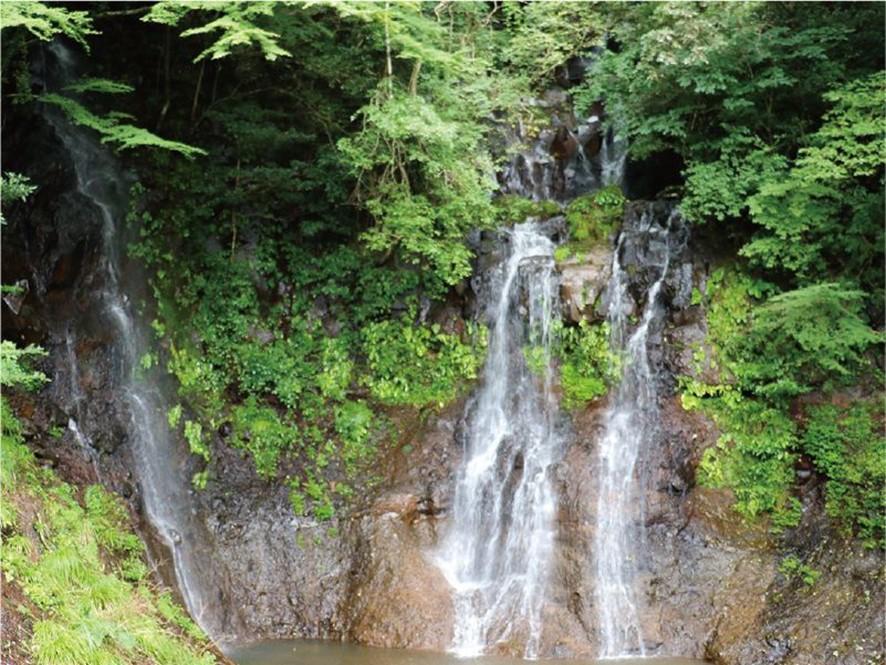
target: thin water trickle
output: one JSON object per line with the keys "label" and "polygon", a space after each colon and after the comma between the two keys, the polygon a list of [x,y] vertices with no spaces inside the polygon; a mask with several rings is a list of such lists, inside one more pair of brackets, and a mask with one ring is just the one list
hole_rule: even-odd
{"label": "thin water trickle", "polygon": [[[526,657],[536,657],[539,647],[544,589],[554,542],[554,515],[557,501],[550,471],[561,453],[561,441],[551,422],[557,406],[551,389],[550,362],[552,319],[556,294],[552,243],[533,222],[516,225],[509,234],[510,254],[488,296],[487,305],[491,325],[490,343],[483,381],[467,423],[465,461],[458,477],[453,511],[453,523],[437,555],[438,564],[453,587],[456,613],[453,651],[462,657],[482,654],[487,645],[512,639],[522,639]],[[540,378],[530,371],[524,357],[525,344],[541,350],[545,365]],[[526,317],[521,312],[525,296]]]}
{"label": "thin water trickle", "polygon": [[[114,382],[124,397],[130,416],[127,438],[135,461],[134,470],[148,520],[169,549],[179,588],[191,614],[212,637],[216,634],[211,606],[206,597],[208,585],[202,583],[205,566],[189,538],[183,538],[180,533],[195,537],[199,529],[190,510],[189,479],[185,473],[187,454],[171,436],[166,419],[166,405],[158,387],[139,375],[139,360],[148,349],[145,336],[122,284],[121,252],[125,245],[120,224],[125,211],[127,183],[119,167],[110,153],[89,130],[74,125],[57,110],[46,108],[45,114],[72,158],[79,192],[93,203],[101,215],[102,225],[101,270],[103,283],[97,297],[102,307],[104,320],[113,332]],[[60,86],[76,77],[76,58],[62,43],[55,41],[48,48],[54,56]],[[71,390],[78,412],[84,397],[79,385],[74,333],[69,329],[66,338],[66,351],[72,385]],[[68,427],[79,442],[89,446],[89,440],[73,417]]]}
{"label": "thin water trickle", "polygon": [[622,379],[605,417],[604,433],[599,443],[599,490],[594,544],[596,604],[600,631],[600,657],[607,658],[646,655],[640,619],[642,608],[635,583],[638,572],[637,559],[642,554],[641,533],[643,514],[643,498],[640,494],[637,466],[644,447],[652,444],[655,438],[657,410],[656,370],[651,366],[648,349],[650,328],[659,321],[665,310],[660,297],[670,264],[673,247],[670,232],[677,214],[674,210],[663,227],[656,226],[651,215],[645,215],[639,233],[661,237],[656,240],[663,247],[663,261],[656,268],[659,274],[647,291],[642,316],[635,330],[629,334],[632,301],[628,289],[629,277],[621,261],[624,245],[629,236],[623,232],[613,257],[612,275],[608,294],[611,349],[622,358]]}

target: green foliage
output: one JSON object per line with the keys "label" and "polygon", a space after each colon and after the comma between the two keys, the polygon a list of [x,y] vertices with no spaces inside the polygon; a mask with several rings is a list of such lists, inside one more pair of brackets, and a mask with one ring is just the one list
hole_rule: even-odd
{"label": "green foliage", "polygon": [[537,376],[544,376],[549,366],[550,361],[549,354],[543,346],[528,345],[523,347],[523,353],[524,359],[529,370]]}
{"label": "green foliage", "polygon": [[258,473],[267,478],[276,477],[279,455],[298,442],[298,431],[295,425],[283,424],[275,410],[269,407],[260,406],[254,397],[250,397],[241,405],[235,407],[232,413],[233,428],[232,443],[237,447],[247,450],[252,454]]}
{"label": "green foliage", "polygon": [[[20,174],[12,172],[0,173],[0,205],[6,206],[17,201],[25,200],[28,196],[36,190],[36,186],[32,185],[29,178]],[[0,213],[0,226],[6,223],[1,212]]]}
{"label": "green foliage", "polygon": [[[280,57],[287,57],[293,55],[278,45],[280,35],[260,27],[259,22],[262,18],[273,16],[276,7],[274,3],[262,2],[224,2],[191,0],[184,2],[177,0],[163,0],[154,4],[142,20],[172,26],[178,26],[188,14],[195,11],[208,12],[215,17],[204,25],[187,29],[181,33],[182,37],[220,33],[213,42],[196,57],[195,62],[208,57],[215,60],[229,56],[237,47],[258,47],[268,61],[273,61]],[[287,3],[278,3],[279,7]]]}
{"label": "green foliage", "polygon": [[184,423],[184,436],[189,446],[190,451],[208,461],[210,457],[210,452],[205,442],[201,423],[197,421],[187,420]]}
{"label": "green foliage", "polygon": [[578,326],[561,328],[557,333],[557,354],[560,359],[560,377],[563,394],[563,405],[570,409],[575,409],[606,394],[609,387],[619,379],[619,360],[610,352],[609,339],[609,329],[607,324],[591,324],[583,320]]}
{"label": "green foliage", "polygon": [[42,372],[29,369],[27,366],[30,361],[48,355],[41,347],[31,344],[24,348],[18,347],[8,340],[1,340],[0,345],[0,386],[32,390],[39,387],[49,379]]}
{"label": "green foliage", "polygon": [[[706,383],[697,379],[684,378],[682,398],[684,409],[700,409],[713,418],[722,433],[717,445],[705,451],[698,470],[698,480],[703,485],[732,488],[736,498],[735,509],[742,515],[751,519],[769,514],[776,530],[796,524],[799,519],[799,506],[791,494],[797,439],[796,426],[788,414],[784,403],[754,396],[758,387],[745,372],[747,365],[768,368],[782,361],[778,356],[760,355],[746,341],[748,328],[752,326],[753,296],[761,297],[772,292],[772,284],[757,282],[735,270],[727,271],[721,269],[714,273],[708,283],[705,301],[707,307],[708,341],[712,346],[711,368],[719,373],[719,383]],[[772,391],[764,391],[765,395],[774,399],[777,395]]]}
{"label": "green foliage", "polygon": [[771,298],[754,310],[753,322],[736,347],[740,357],[740,365],[735,368],[745,386],[758,395],[765,397],[791,397],[805,393],[817,386],[828,390],[853,380],[869,363],[863,354],[873,345],[884,339],[862,319],[863,292],[846,288],[837,284],[825,283],[782,293]]}
{"label": "green foliage", "polygon": [[345,464],[352,469],[356,463],[368,457],[370,452],[367,447],[371,444],[370,437],[373,427],[374,412],[363,402],[359,401],[346,401],[335,410],[335,428],[343,443],[342,454]]}
{"label": "green foliage", "polygon": [[631,154],[641,158],[667,149],[676,152],[686,164],[682,212],[690,221],[752,222],[724,231],[746,243],[740,253],[784,286],[808,286],[818,282],[848,281],[874,292],[882,288],[884,128],[882,104],[885,82],[882,59],[860,55],[869,46],[879,52],[883,44],[882,24],[886,16],[883,6],[778,5],[769,3],[667,3],[607,6],[604,13],[612,37],[593,75],[576,92],[581,106],[604,98],[609,112],[629,136]]}
{"label": "green foliage", "polygon": [[763,185],[780,179],[788,161],[775,152],[760,139],[745,132],[737,131],[719,142],[717,159],[710,161],[699,161],[691,164],[686,170],[685,196],[681,202],[681,212],[687,220],[700,223],[706,220],[724,221],[741,217],[747,210],[750,204],[748,199]]}
{"label": "green foliage", "polygon": [[[143,128],[129,123],[121,123],[122,115],[118,113],[109,113],[103,116],[99,116],[72,98],[55,93],[46,93],[38,97],[39,101],[57,106],[75,123],[93,129],[101,135],[102,142],[109,143],[120,151],[141,147],[151,147],[176,152],[187,157],[206,154],[205,150],[180,142],[162,138]],[[93,86],[92,91],[108,92],[107,86],[103,88]],[[125,86],[116,84],[120,89],[109,90],[120,93]]]}
{"label": "green foliage", "polygon": [[802,443],[803,451],[811,457],[817,469],[828,477],[826,489],[826,508],[829,515],[840,520],[849,529],[854,529],[867,547],[886,546],[886,495],[883,490],[886,485],[886,438],[883,433],[882,405],[858,403],[844,410],[830,403],[810,408]]}
{"label": "green foliage", "polygon": [[587,3],[502,3],[507,38],[499,55],[513,75],[525,77],[535,87],[540,87],[551,79],[556,69],[566,63],[571,57],[585,54],[603,41],[603,22],[595,6]]}
{"label": "green foliage", "polygon": [[517,195],[505,195],[497,197],[494,201],[497,220],[502,224],[511,224],[523,221],[530,217],[544,220],[558,215],[562,212],[559,204],[551,200],[536,201]]}
{"label": "green foliage", "polygon": [[415,406],[442,405],[454,399],[464,384],[475,379],[482,360],[482,352],[485,347],[485,328],[471,331],[475,341],[474,346],[463,343],[457,336],[443,332],[438,325],[426,326],[415,326],[406,319],[383,321],[367,326],[363,331],[364,347],[370,373],[364,380],[375,398],[385,404],[402,404]]}
{"label": "green foliage", "polygon": [[673,148],[691,164],[714,159],[721,140],[729,137],[735,130],[784,144],[797,139],[810,124],[808,114],[822,110],[820,95],[844,75],[849,58],[837,58],[856,22],[875,21],[881,10],[848,8],[839,17],[820,7],[786,7],[747,3],[665,3],[609,6],[607,21],[614,48],[605,52],[594,74],[577,94],[585,106],[602,97],[630,134],[631,153],[640,158],[664,149]]}
{"label": "green foliage", "polygon": [[804,563],[795,555],[788,555],[783,559],[779,565],[779,572],[789,579],[800,579],[806,587],[812,587],[821,576],[821,572],[811,567]]}
{"label": "green foliage", "polygon": [[58,35],[63,35],[72,39],[88,50],[87,36],[96,33],[92,28],[92,20],[87,11],[73,11],[54,3],[50,4],[33,0],[5,0],[0,5],[0,29],[23,28],[42,41],[49,41]]}
{"label": "green foliage", "polygon": [[574,249],[586,248],[606,240],[621,222],[626,199],[617,185],[611,185],[591,194],[580,196],[570,202],[566,210],[566,218],[570,232],[570,247]]}
{"label": "green foliage", "polygon": [[[183,665],[209,665],[217,660],[206,649],[206,637],[168,597],[159,595],[148,583],[142,543],[133,532],[123,502],[96,484],[86,488],[81,505],[72,487],[60,481],[53,471],[41,468],[9,421],[13,414],[5,413],[0,448],[0,466],[3,476],[0,512],[3,516],[4,542],[0,564],[6,585],[16,584],[36,608],[29,648],[35,665],[106,664],[122,665],[161,662]],[[9,607],[4,612],[23,611]]]}
{"label": "green foliage", "polygon": [[882,112],[882,103],[886,90],[886,73],[880,72],[850,82],[823,96],[833,107],[823,116],[821,128],[810,136],[789,170],[782,168],[762,179],[757,192],[748,201],[752,220],[762,228],[740,252],[757,265],[772,270],[787,271],[803,284],[827,274],[843,274],[869,287],[882,287],[882,248],[884,243],[883,182],[886,122]]}
{"label": "green foliage", "polygon": [[72,83],[63,86],[65,91],[79,94],[91,92],[95,93],[114,94],[121,94],[132,93],[135,89],[131,86],[121,82],[98,78],[82,78]]}
{"label": "green foliage", "polygon": [[[354,137],[340,140],[339,147],[360,182],[365,184],[360,195],[377,224],[362,236],[368,248],[377,252],[400,250],[405,261],[430,268],[444,284],[451,285],[470,274],[470,252],[463,242],[469,229],[491,225],[494,213],[487,193],[495,186],[487,176],[492,166],[477,149],[483,132],[479,124],[471,124],[462,106],[440,107],[421,96],[401,91],[388,94],[383,86],[374,100],[361,109],[362,131]],[[419,182],[422,191],[414,191]]]}
{"label": "green foliage", "polygon": [[[716,447],[706,450],[697,475],[702,484],[733,489],[738,512],[750,518],[770,513],[775,528],[795,525],[799,518],[799,504],[791,496],[794,464],[801,451],[826,464],[827,453],[842,456],[836,432],[827,437],[817,425],[812,436],[822,444],[810,449],[809,428],[804,434],[790,415],[791,399],[815,390],[832,390],[856,379],[870,365],[863,352],[881,339],[860,317],[862,293],[833,284],[822,284],[772,296],[773,285],[756,281],[735,271],[717,271],[709,282],[706,297],[709,340],[714,346],[712,368],[719,371],[720,383],[709,384],[693,379],[684,380],[683,405],[688,409],[701,409],[713,417],[722,433]],[[845,459],[858,483],[878,483],[882,469],[871,462],[877,439],[854,433],[849,437],[861,437],[865,443],[847,444]],[[866,501],[863,509],[858,506],[828,509],[844,513],[849,524],[862,519],[874,521],[870,496],[862,500],[858,490],[853,501]],[[845,492],[846,475],[835,471],[834,493]],[[863,537],[869,540],[877,527],[869,526]],[[771,296],[759,306],[753,304],[766,296]]]}
{"label": "green foliage", "polygon": [[[722,433],[717,445],[706,450],[699,465],[697,479],[702,485],[731,488],[735,495],[735,508],[743,517],[756,518],[768,513],[774,516],[773,527],[795,526],[800,516],[798,502],[790,496],[797,439],[795,425],[788,415],[757,400],[743,398],[733,391],[724,389],[702,402],[706,412],[713,417]],[[697,392],[690,397],[684,397],[684,407],[691,408],[700,403],[693,400],[699,396]]]}

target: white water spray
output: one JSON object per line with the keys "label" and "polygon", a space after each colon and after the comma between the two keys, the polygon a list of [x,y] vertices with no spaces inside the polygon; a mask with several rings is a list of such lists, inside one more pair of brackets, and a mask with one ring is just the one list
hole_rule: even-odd
{"label": "white water spray", "polygon": [[633,333],[628,336],[629,316],[633,305],[628,291],[628,277],[620,258],[627,235],[623,233],[613,258],[612,276],[609,288],[609,319],[612,351],[622,356],[623,375],[605,418],[605,430],[599,445],[599,490],[594,544],[596,604],[600,631],[600,656],[606,658],[646,655],[639,615],[641,608],[636,589],[637,559],[642,550],[641,537],[643,514],[643,498],[638,490],[637,463],[644,447],[654,442],[657,411],[656,377],[649,360],[648,343],[650,327],[659,320],[663,312],[660,296],[670,263],[672,249],[669,234],[676,212],[672,212],[665,229],[654,225],[651,213],[644,215],[640,232],[652,236],[661,235],[664,256],[657,277],[648,290],[642,318]]}
{"label": "white water spray", "polygon": [[[562,443],[551,422],[557,406],[551,390],[550,346],[556,284],[553,271],[553,243],[532,223],[516,225],[510,233],[510,253],[487,303],[492,328],[483,384],[468,419],[465,458],[458,479],[450,529],[436,560],[453,588],[456,612],[453,651],[462,656],[480,655],[489,644],[522,639],[525,657],[537,657],[541,632],[541,612],[554,542],[556,498],[551,476],[553,464],[559,459]],[[529,343],[543,355],[543,377],[534,376],[528,368],[522,349]]]}
{"label": "white water spray", "polygon": [[[129,409],[128,440],[135,463],[134,468],[148,520],[171,552],[177,582],[187,608],[196,621],[212,636],[217,636],[213,620],[212,605],[207,598],[206,567],[191,540],[200,529],[190,510],[189,481],[186,470],[188,453],[171,438],[166,418],[166,405],[157,386],[139,377],[140,358],[148,347],[129,300],[121,285],[121,251],[123,233],[117,222],[122,219],[126,201],[126,184],[119,167],[109,152],[89,130],[75,126],[56,110],[46,108],[46,117],[67,149],[73,161],[79,192],[93,203],[101,214],[102,244],[99,272],[104,280],[99,295],[105,321],[113,333],[114,379]],[[68,82],[74,78],[75,58],[64,45],[56,40],[48,47],[57,60],[61,82]],[[73,332],[66,335],[66,352],[77,411],[84,398],[79,385]],[[83,446],[90,444],[75,419],[71,419],[68,427]]]}

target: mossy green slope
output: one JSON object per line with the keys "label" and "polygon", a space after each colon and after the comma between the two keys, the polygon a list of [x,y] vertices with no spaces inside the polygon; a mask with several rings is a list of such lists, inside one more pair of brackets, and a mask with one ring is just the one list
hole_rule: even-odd
{"label": "mossy green slope", "polygon": [[[4,661],[52,665],[208,665],[219,662],[206,637],[169,595],[150,582],[143,545],[133,531],[122,501],[97,484],[82,491],[61,480],[53,470],[41,467],[30,450],[25,446],[20,425],[7,406],[3,403],[0,454],[2,556],[4,631]],[[25,625],[24,636],[9,634],[18,626]]]}

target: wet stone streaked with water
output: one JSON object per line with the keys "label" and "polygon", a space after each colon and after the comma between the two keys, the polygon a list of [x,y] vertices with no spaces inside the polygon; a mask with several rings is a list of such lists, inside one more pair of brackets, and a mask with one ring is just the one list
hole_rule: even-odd
{"label": "wet stone streaked with water", "polygon": [[[672,265],[672,256],[684,248],[685,236],[682,220],[675,208],[662,221],[651,209],[640,217],[638,227],[624,229],[613,257],[612,275],[607,295],[612,352],[620,358],[622,376],[605,416],[603,433],[598,443],[599,471],[599,488],[594,544],[594,584],[600,635],[600,655],[608,658],[647,654],[640,619],[641,598],[637,588],[638,560],[643,551],[643,501],[642,474],[638,468],[645,448],[655,445],[657,437],[658,378],[649,353],[650,335],[661,328],[666,311],[663,302],[663,288]],[[631,331],[631,320],[636,305],[628,287],[630,279],[623,264],[623,253],[638,241],[649,252],[644,269],[654,272],[637,325]]]}
{"label": "wet stone streaked with water", "polygon": [[[190,613],[208,634],[217,639],[222,638],[217,629],[218,603],[212,569],[200,547],[205,540],[193,512],[187,451],[172,437],[166,417],[167,404],[159,387],[140,371],[140,359],[149,349],[149,342],[130,297],[130,288],[141,287],[124,268],[127,238],[123,224],[127,208],[128,179],[111,153],[90,130],[73,124],[57,109],[45,105],[43,112],[73,161],[77,190],[93,207],[101,220],[101,243],[97,270],[100,280],[92,295],[101,323],[110,333],[114,389],[122,396],[125,414],[121,425],[134,462],[133,469],[147,519],[170,553],[178,587]],[[80,388],[77,352],[77,329],[71,324],[65,332],[65,356],[68,367],[73,412],[67,426],[78,442],[96,462],[92,443],[80,428],[86,399]],[[58,40],[48,47],[50,64],[46,73],[49,89],[63,87],[78,76],[75,54]]]}
{"label": "wet stone streaked with water", "polygon": [[[552,423],[558,408],[553,393],[550,361],[552,325],[557,290],[553,258],[554,243],[532,222],[517,225],[508,233],[509,255],[481,297],[485,303],[491,335],[482,386],[475,396],[467,416],[465,456],[457,481],[451,523],[435,558],[454,591],[455,609],[453,651],[462,656],[479,655],[491,644],[508,641],[522,642],[524,654],[533,658],[538,652],[541,630],[541,610],[554,541],[554,516],[557,507],[551,469],[562,453],[562,440]],[[539,351],[544,362],[540,377],[529,371],[523,351],[528,344]]]}

